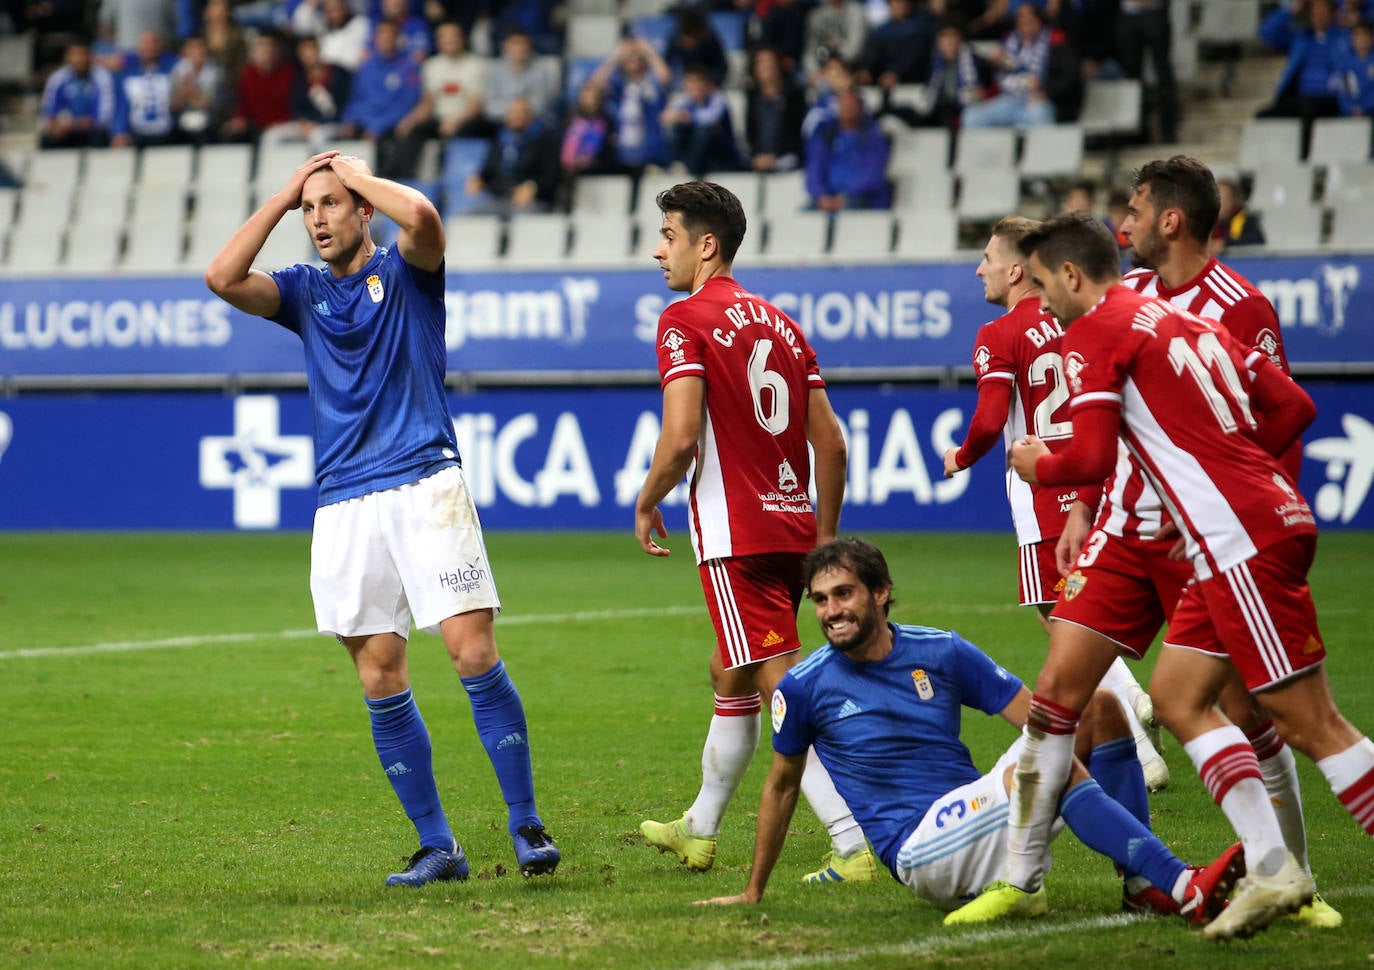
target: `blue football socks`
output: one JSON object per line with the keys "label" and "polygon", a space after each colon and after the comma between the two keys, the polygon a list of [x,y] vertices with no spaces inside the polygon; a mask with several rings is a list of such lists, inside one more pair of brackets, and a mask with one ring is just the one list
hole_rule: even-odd
{"label": "blue football socks", "polygon": [[1186,867],[1153,833],[1118,802],[1107,795],[1096,781],[1089,778],[1072,787],[1060,802],[1060,813],[1070,828],[1085,845],[1110,858],[1129,873],[1137,873],[1168,894]]}
{"label": "blue football socks", "polygon": [[407,815],[415,825],[422,846],[452,851],[454,839],[441,804],[433,771],[430,738],[411,691],[408,687],[403,693],[380,699],[365,699],[370,715],[374,742],[381,764]]}
{"label": "blue football socks", "polygon": [[478,735],[493,765],[502,794],[509,808],[509,831],[512,835],[523,825],[542,825],[536,810],[526,719],[521,699],[501,660],[493,668],[480,676],[460,679],[469,696]]}
{"label": "blue football socks", "polygon": [[1091,750],[1087,766],[1090,773],[1108,795],[1127,809],[1139,821],[1148,828],[1150,824],[1148,795],[1135,743],[1130,735],[1098,746]]}

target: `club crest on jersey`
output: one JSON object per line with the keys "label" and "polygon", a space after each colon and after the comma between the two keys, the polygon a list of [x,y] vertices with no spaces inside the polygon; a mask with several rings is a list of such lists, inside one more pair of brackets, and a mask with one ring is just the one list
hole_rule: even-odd
{"label": "club crest on jersey", "polygon": [[681,363],[685,358],[685,352],[682,348],[689,342],[686,336],[676,328],[670,328],[664,332],[661,341],[661,346],[669,351],[670,361],[675,364]]}
{"label": "club crest on jersey", "polygon": [[1064,366],[1065,374],[1070,383],[1071,389],[1074,394],[1081,393],[1082,387],[1081,374],[1088,364],[1079,352],[1075,351],[1068,354],[1064,359]]}
{"label": "club crest on jersey", "polygon": [[981,345],[976,348],[974,355],[974,361],[976,369],[980,375],[984,374],[988,371],[990,364],[991,354],[986,346]]}
{"label": "club crest on jersey", "polygon": [[1280,346],[1278,338],[1274,331],[1268,327],[1259,332],[1255,345],[1260,351],[1266,355],[1273,364],[1281,367]]}
{"label": "club crest on jersey", "polygon": [[775,733],[781,730],[786,716],[786,702],[781,690],[775,690],[772,697],[771,706],[771,717],[773,729]]}
{"label": "club crest on jersey", "polygon": [[932,682],[924,669],[918,669],[911,672],[911,674],[916,692],[919,698],[924,701],[932,700],[935,696]]}
{"label": "club crest on jersey", "polygon": [[1064,600],[1071,600],[1077,596],[1083,589],[1086,586],[1087,578],[1080,570],[1075,569],[1063,582],[1063,587],[1061,595]]}
{"label": "club crest on jersey", "polygon": [[384,295],[384,291],[380,277],[376,274],[372,274],[367,277],[366,282],[367,289],[372,302],[376,303],[380,303]]}
{"label": "club crest on jersey", "polygon": [[785,459],[778,465],[778,491],[784,493],[795,491],[798,486],[798,478],[789,460]]}

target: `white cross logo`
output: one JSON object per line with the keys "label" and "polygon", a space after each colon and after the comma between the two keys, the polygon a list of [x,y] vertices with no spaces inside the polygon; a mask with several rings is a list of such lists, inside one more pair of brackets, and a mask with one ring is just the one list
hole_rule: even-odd
{"label": "white cross logo", "polygon": [[314,484],[313,444],[310,437],[303,435],[281,436],[279,429],[279,401],[273,396],[240,396],[234,400],[234,436],[206,436],[200,440],[200,485],[208,489],[232,488],[234,493],[234,525],[241,529],[272,529],[280,525],[280,489],[285,488],[307,488]]}

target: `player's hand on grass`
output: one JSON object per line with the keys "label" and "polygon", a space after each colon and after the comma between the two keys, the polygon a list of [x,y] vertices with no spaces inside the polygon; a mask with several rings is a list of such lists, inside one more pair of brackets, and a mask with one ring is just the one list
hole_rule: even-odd
{"label": "player's hand on grass", "polygon": [[693,905],[701,906],[720,905],[755,904],[758,900],[750,897],[747,893],[741,893],[736,895],[716,897],[708,899],[695,901]]}
{"label": "player's hand on grass", "polygon": [[290,209],[296,209],[300,207],[303,188],[305,181],[318,170],[328,166],[333,158],[339,154],[336,150],[330,150],[313,156],[295,170],[283,191],[288,200]]}
{"label": "player's hand on grass", "polygon": [[667,534],[660,509],[655,506],[647,511],[636,510],[635,535],[645,552],[653,556],[665,557],[670,555],[670,549],[659,545],[652,536],[656,535],[661,539],[666,539]]}
{"label": "player's hand on grass", "polygon": [[1035,485],[1037,481],[1035,471],[1036,463],[1040,457],[1049,453],[1048,447],[1037,437],[1033,435],[1027,435],[1026,437],[1013,443],[1011,451],[1011,463],[1014,469],[1022,480]]}

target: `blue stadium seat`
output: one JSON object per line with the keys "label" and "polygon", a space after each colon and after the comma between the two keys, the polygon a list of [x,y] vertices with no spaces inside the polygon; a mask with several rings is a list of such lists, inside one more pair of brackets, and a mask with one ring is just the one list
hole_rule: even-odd
{"label": "blue stadium seat", "polygon": [[711,28],[717,35],[726,51],[742,50],[746,48],[748,15],[746,11],[731,10],[720,10],[709,12],[708,17]]}
{"label": "blue stadium seat", "polygon": [[675,28],[675,19],[670,15],[648,15],[635,17],[631,22],[631,33],[635,36],[648,40],[660,54],[664,53],[669,39]]}
{"label": "blue stadium seat", "polygon": [[579,91],[601,63],[604,58],[592,57],[567,58],[565,69],[563,93],[563,100],[565,108],[570,111],[575,109]]}
{"label": "blue stadium seat", "polygon": [[442,174],[443,211],[447,214],[472,211],[477,200],[468,194],[466,184],[468,177],[479,172],[485,162],[489,144],[485,139],[456,138],[448,141],[445,147]]}

